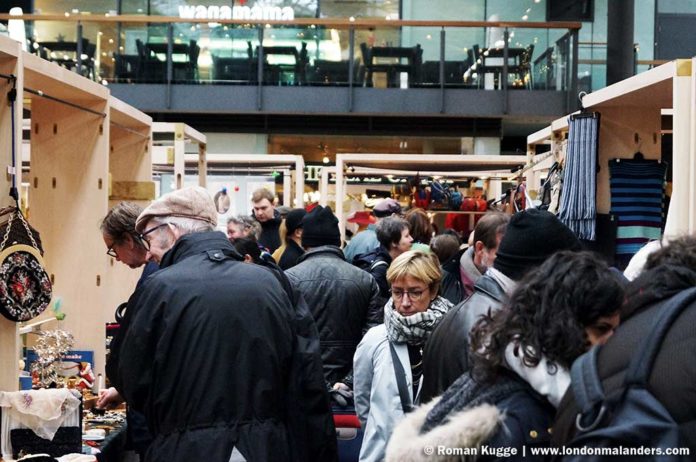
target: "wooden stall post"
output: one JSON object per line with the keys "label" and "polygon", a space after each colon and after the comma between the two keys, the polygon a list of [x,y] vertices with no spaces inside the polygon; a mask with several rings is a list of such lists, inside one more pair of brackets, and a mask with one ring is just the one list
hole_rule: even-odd
{"label": "wooden stall post", "polygon": [[[155,185],[152,179],[152,139],[151,132],[152,118],[113,97],[109,97],[111,122],[109,168],[112,185],[109,197],[109,209],[123,201],[134,202],[145,208],[155,197]],[[109,295],[105,297],[106,306],[104,322],[114,322],[113,311],[117,305],[126,301],[135,288],[143,268],[132,269],[108,256],[109,268],[104,278],[105,292]]]}
{"label": "wooden stall post", "polygon": [[103,280],[108,268],[104,244],[97,227],[108,209],[109,140],[110,131],[107,88],[33,55],[24,54],[26,86],[52,96],[93,111],[97,114],[63,103],[35,95],[31,99],[31,159],[30,186],[31,222],[41,233],[48,272],[54,280],[54,298],[60,297],[66,318],[61,327],[71,332],[75,338],[75,349],[95,350],[95,372],[103,372],[105,347],[104,311],[113,312],[115,306],[106,306]]}
{"label": "wooden stall post", "polygon": [[[13,75],[18,79],[14,82],[4,78],[0,78],[0,95],[2,99],[0,106],[0,163],[3,171],[0,175],[0,207],[12,206],[14,202],[10,197],[9,193],[12,182],[7,169],[12,163],[12,132],[14,136],[14,148],[19,167],[16,171],[16,183],[18,188],[21,183],[22,177],[21,170],[22,114],[23,88],[23,76],[21,47],[19,43],[4,37],[0,37],[0,73],[6,75]],[[20,345],[17,324],[0,316],[0,390],[7,391],[13,391],[18,389],[18,363],[20,356]],[[12,108],[7,102],[7,93],[16,85],[17,97],[14,109],[14,133],[12,130]]]}
{"label": "wooden stall post", "polygon": [[283,169],[282,173],[283,173],[283,206],[293,207],[292,200],[292,184],[293,180],[292,175],[290,169]]}
{"label": "wooden stall post", "polygon": [[296,202],[295,207],[304,207],[305,166],[303,157],[299,155],[295,156],[295,165],[296,179],[295,183],[296,189]]}
{"label": "wooden stall post", "polygon": [[206,151],[207,149],[206,144],[201,142],[198,146],[199,149],[198,166],[199,186],[206,188],[207,186],[207,162]]}
{"label": "wooden stall post", "polygon": [[672,194],[669,211],[665,228],[665,236],[674,237],[684,233],[692,234],[696,229],[694,222],[696,218],[696,201],[693,182],[696,181],[696,173],[694,169],[694,163],[696,159],[693,145],[696,134],[693,130],[693,120],[695,116],[693,107],[696,90],[692,90],[693,82],[691,60],[678,60],[676,64],[675,75],[672,82],[673,102],[673,177]]}

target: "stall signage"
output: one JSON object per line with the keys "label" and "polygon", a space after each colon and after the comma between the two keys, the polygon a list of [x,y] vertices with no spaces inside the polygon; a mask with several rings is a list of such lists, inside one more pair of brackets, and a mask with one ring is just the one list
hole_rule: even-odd
{"label": "stall signage", "polygon": [[229,19],[240,20],[279,20],[292,21],[295,17],[295,13],[292,7],[269,6],[258,2],[252,6],[231,6],[181,5],[178,8],[180,17],[186,19],[198,19],[221,20]]}

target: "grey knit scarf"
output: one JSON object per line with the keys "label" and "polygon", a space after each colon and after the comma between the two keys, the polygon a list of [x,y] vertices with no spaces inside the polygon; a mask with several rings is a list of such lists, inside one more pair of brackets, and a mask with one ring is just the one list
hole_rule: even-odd
{"label": "grey knit scarf", "polygon": [[407,316],[400,315],[394,307],[392,298],[385,304],[384,313],[384,322],[387,332],[388,339],[393,343],[406,343],[412,345],[423,345],[431,333],[443,317],[453,305],[448,300],[438,296],[430,304],[426,311]]}
{"label": "grey knit scarf", "polygon": [[485,403],[494,405],[503,399],[518,391],[528,388],[527,384],[518,379],[516,380],[507,375],[501,377],[493,384],[483,384],[476,382],[467,371],[457,379],[444,393],[441,399],[428,414],[420,432],[425,434],[438,426],[444,424],[446,420],[454,414],[465,409],[473,408]]}

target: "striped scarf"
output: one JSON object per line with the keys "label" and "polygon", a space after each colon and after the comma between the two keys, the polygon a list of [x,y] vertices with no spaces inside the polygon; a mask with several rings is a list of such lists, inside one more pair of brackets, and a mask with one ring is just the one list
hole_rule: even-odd
{"label": "striped scarf", "polygon": [[393,305],[393,301],[391,297],[385,305],[384,322],[386,328],[389,341],[396,344],[405,343],[412,345],[423,345],[442,318],[449,310],[453,305],[448,300],[438,296],[430,304],[426,311],[407,316],[400,315]]}
{"label": "striped scarf", "polygon": [[575,233],[579,239],[595,240],[596,216],[596,184],[599,126],[599,117],[589,117],[575,118],[571,116],[569,122],[568,142],[565,168],[563,174],[563,187],[558,218]]}

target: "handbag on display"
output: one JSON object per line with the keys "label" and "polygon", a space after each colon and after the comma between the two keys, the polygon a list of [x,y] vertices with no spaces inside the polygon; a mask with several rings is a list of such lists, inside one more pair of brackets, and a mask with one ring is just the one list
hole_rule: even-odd
{"label": "handbag on display", "polygon": [[28,224],[21,211],[15,206],[0,210],[0,216],[9,214],[9,219],[0,228],[0,313],[10,321],[21,322],[30,320],[42,313],[50,302],[52,295],[52,284],[44,266],[43,255],[39,233]]}

